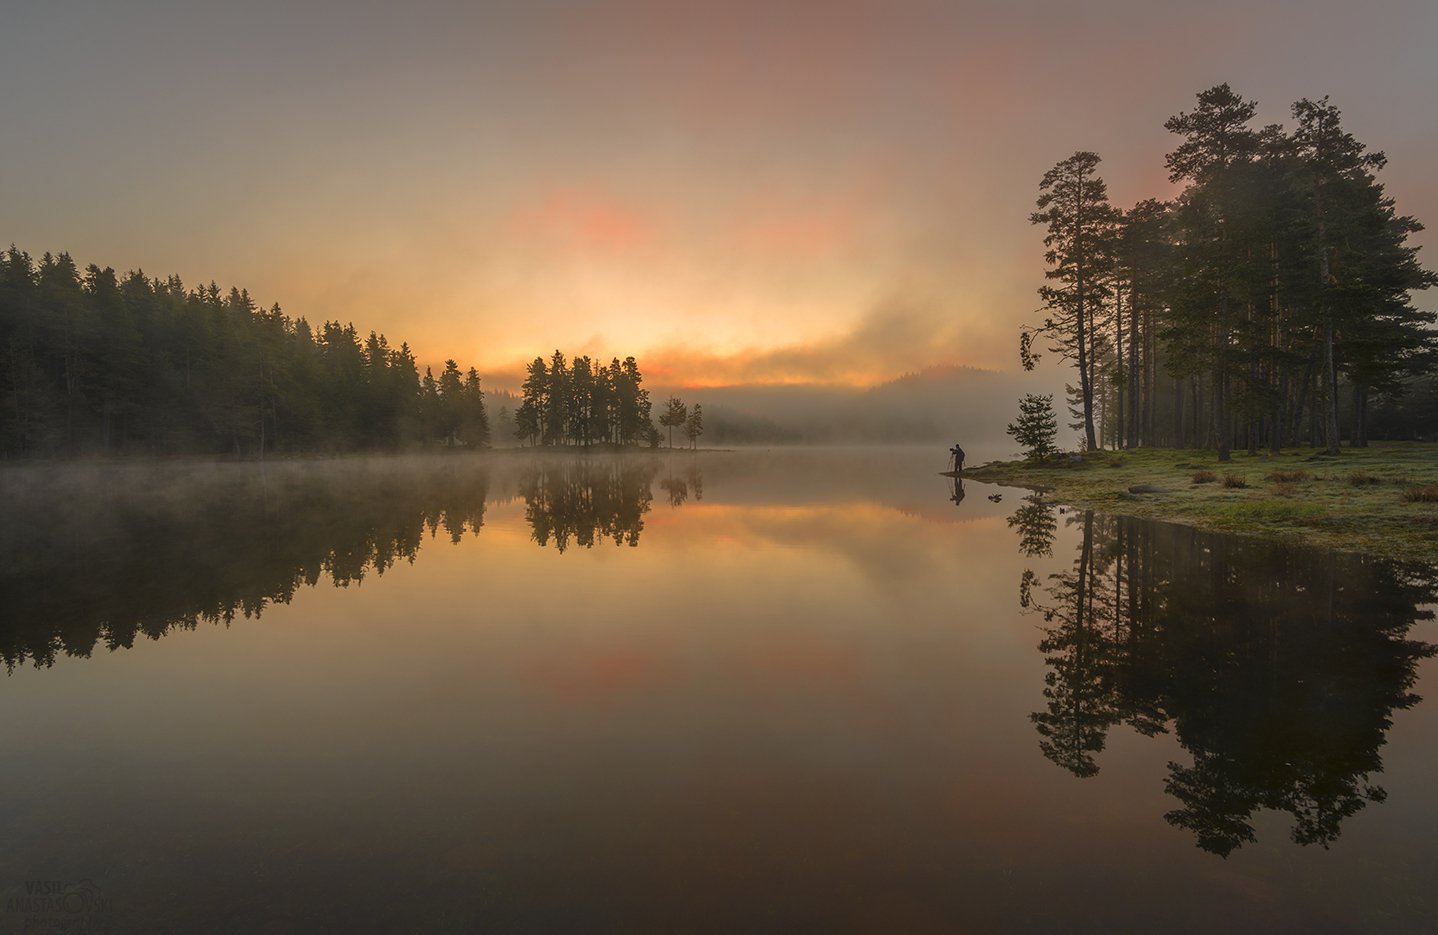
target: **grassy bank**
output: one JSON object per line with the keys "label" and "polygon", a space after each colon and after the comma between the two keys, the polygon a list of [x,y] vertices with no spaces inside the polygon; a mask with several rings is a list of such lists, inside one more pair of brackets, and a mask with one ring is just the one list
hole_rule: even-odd
{"label": "grassy bank", "polygon": [[1043,491],[1048,499],[1077,507],[1171,521],[1219,531],[1275,537],[1316,545],[1403,559],[1438,562],[1438,443],[1375,443],[1369,449],[1345,449],[1335,458],[1310,449],[1288,449],[1277,455],[1235,452],[1230,463],[1221,465],[1212,451],[1151,449],[1090,453],[1079,459],[1064,457],[1047,463],[997,462],[965,470],[963,478]]}

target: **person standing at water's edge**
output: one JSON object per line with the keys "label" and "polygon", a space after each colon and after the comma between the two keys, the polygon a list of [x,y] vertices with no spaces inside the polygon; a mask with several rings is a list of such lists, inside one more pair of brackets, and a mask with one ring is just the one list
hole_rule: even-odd
{"label": "person standing at water's edge", "polygon": [[962,471],[965,454],[962,448],[956,443],[951,449],[951,453],[953,460],[953,471],[957,473]]}

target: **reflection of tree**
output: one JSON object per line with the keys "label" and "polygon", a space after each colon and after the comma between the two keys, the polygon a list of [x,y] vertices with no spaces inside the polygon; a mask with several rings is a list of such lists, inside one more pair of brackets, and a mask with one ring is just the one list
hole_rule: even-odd
{"label": "reflection of tree", "polygon": [[[1057,526],[1053,505],[1044,501],[1041,494],[1034,493],[1025,497],[1022,505],[1006,520],[1009,526],[1018,530],[1020,537],[1020,550],[1025,556],[1034,557],[1051,554],[1051,549]],[[957,497],[962,498],[961,489]],[[962,483],[956,477],[956,484]]]}
{"label": "reflection of tree", "polygon": [[1165,820],[1194,834],[1200,847],[1223,856],[1254,838],[1252,815],[1265,807],[1293,815],[1295,842],[1325,845],[1338,837],[1342,820],[1385,795],[1370,779],[1382,771],[1380,751],[1393,711],[1413,706],[1417,662],[1438,648],[1405,638],[1413,623],[1433,616],[1420,607],[1438,598],[1433,569],[1203,533],[1186,527],[1083,514],[1080,550],[1072,571],[1052,576],[1042,599],[1034,593],[1036,577],[1026,572],[1019,600],[1028,610],[1042,612],[1045,623],[1040,649],[1047,656],[1046,711],[1033,715],[1045,756],[1079,776],[1094,775],[1109,726],[1123,722],[1148,735],[1172,728],[1193,764],[1170,763],[1166,788],[1179,802]]}
{"label": "reflection of tree", "polygon": [[671,477],[660,480],[660,486],[666,493],[670,507],[677,507],[682,505],[687,501],[689,494],[689,488],[687,483],[681,479]]}
{"label": "reflection of tree", "polygon": [[653,498],[651,489],[655,471],[653,463],[622,460],[585,460],[565,461],[539,467],[522,479],[519,490],[526,503],[525,516],[531,527],[533,540],[543,547],[552,540],[559,551],[564,552],[572,541],[584,548],[591,548],[599,541],[609,539],[615,543],[636,546]]}
{"label": "reflection of tree", "polygon": [[[89,656],[99,644],[112,649],[132,646],[140,634],[156,639],[173,630],[260,615],[270,603],[288,603],[302,586],[315,586],[323,577],[342,587],[388,571],[397,561],[414,561],[426,535],[457,543],[483,527],[491,478],[489,469],[471,460],[447,459],[308,462],[263,466],[220,466],[203,472],[146,468],[128,482],[110,473],[92,475],[90,484],[71,479],[35,484],[32,477],[0,490],[7,512],[0,533],[0,655],[9,670],[28,661],[47,667],[61,654]],[[563,459],[526,469],[517,482],[535,543],[564,550],[573,542],[587,548],[604,539],[636,546],[653,498],[654,461]],[[686,484],[696,500],[702,498],[702,475],[691,467]]]}
{"label": "reflection of tree", "polygon": [[251,468],[220,468],[205,476],[128,484],[110,480],[100,489],[58,484],[7,497],[7,519],[0,527],[0,652],[8,669],[27,660],[48,667],[60,653],[87,656],[100,644],[112,649],[132,646],[138,634],[155,639],[176,628],[191,629],[201,620],[227,623],[237,616],[258,616],[269,603],[288,603],[301,585],[314,585],[324,576],[343,587],[415,558],[426,531],[457,541],[467,532],[477,534],[483,523],[489,475],[472,464],[448,460],[423,468],[392,468],[348,462],[270,467],[263,474]]}
{"label": "reflection of tree", "polygon": [[690,464],[686,469],[684,477],[674,476],[671,463],[669,475],[659,482],[660,488],[666,492],[670,507],[680,507],[688,500],[691,490],[696,501],[703,500],[703,476],[697,464]]}
{"label": "reflection of tree", "polygon": [[[1054,603],[1039,608],[1047,625],[1040,647],[1051,670],[1046,673],[1044,695],[1048,702],[1046,712],[1031,715],[1042,738],[1040,746],[1045,756],[1079,777],[1093,776],[1099,770],[1093,756],[1103,749],[1108,728],[1119,719],[1113,702],[1111,656],[1105,635],[1095,632],[1095,563],[1092,544],[1092,513],[1085,514],[1083,544],[1073,573],[1054,576],[1048,591]],[[1027,593],[1020,601],[1032,600]]]}

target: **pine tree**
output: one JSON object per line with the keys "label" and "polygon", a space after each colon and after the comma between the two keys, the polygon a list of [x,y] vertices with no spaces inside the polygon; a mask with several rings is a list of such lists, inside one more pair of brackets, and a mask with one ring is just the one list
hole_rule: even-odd
{"label": "pine tree", "polygon": [[1031,369],[1038,357],[1030,352],[1033,338],[1041,334],[1051,342],[1050,350],[1074,362],[1078,370],[1086,445],[1091,449],[1098,448],[1093,417],[1095,367],[1091,355],[1097,327],[1096,317],[1108,292],[1105,282],[1112,267],[1113,239],[1119,213],[1109,204],[1105,182],[1095,174],[1100,157],[1090,152],[1078,152],[1046,172],[1040,184],[1039,210],[1030,216],[1031,223],[1045,225],[1045,260],[1050,267],[1044,275],[1052,284],[1039,288],[1046,316],[1041,327],[1023,333],[1020,354],[1026,369]]}
{"label": "pine tree", "polygon": [[669,448],[673,448],[672,441],[673,428],[684,426],[687,416],[687,408],[678,397],[671,396],[667,401],[665,410],[659,418],[659,424],[668,427]]}
{"label": "pine tree", "polygon": [[1231,444],[1228,405],[1234,355],[1232,347],[1238,314],[1247,300],[1234,269],[1239,260],[1252,245],[1234,223],[1242,208],[1242,199],[1249,176],[1244,172],[1260,149],[1260,135],[1247,125],[1256,112],[1256,104],[1237,95],[1226,83],[1200,93],[1196,110],[1169,118],[1164,128],[1185,138],[1165,159],[1171,182],[1187,180],[1193,183],[1180,197],[1177,215],[1182,230],[1180,255],[1187,267],[1179,274],[1189,289],[1176,296],[1175,311],[1179,313],[1186,348],[1199,364],[1212,372],[1212,432],[1220,462],[1229,460]]}
{"label": "pine tree", "polygon": [[1006,427],[1006,432],[1023,447],[1026,459],[1037,461],[1056,453],[1055,440],[1057,435],[1058,423],[1053,408],[1053,396],[1049,394],[1042,395],[1026,394],[1019,403],[1020,413],[1018,419]]}
{"label": "pine tree", "polygon": [[685,437],[689,440],[691,448],[696,448],[697,440],[703,433],[702,407],[696,404],[689,412],[684,424]]}

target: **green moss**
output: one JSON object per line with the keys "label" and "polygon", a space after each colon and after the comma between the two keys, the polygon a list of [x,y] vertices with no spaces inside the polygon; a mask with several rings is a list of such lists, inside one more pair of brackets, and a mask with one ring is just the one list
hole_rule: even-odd
{"label": "green moss", "polygon": [[[1278,454],[1234,452],[1231,463],[1220,464],[1213,452],[1160,449],[1134,449],[1116,456],[1111,452],[1095,452],[1073,465],[1064,456],[1046,463],[1000,462],[964,471],[964,478],[1050,491],[1055,500],[1079,507],[1173,521],[1215,530],[1292,539],[1349,551],[1438,563],[1438,503],[1405,500],[1406,491],[1438,486],[1438,443],[1376,443],[1368,449],[1345,449],[1337,458],[1305,449],[1288,449]],[[1266,479],[1242,489],[1213,483],[1194,483],[1195,471],[1213,471]],[[1135,496],[1127,491],[1140,484],[1168,489],[1166,493]],[[1352,483],[1351,476],[1381,477],[1383,483]],[[1102,471],[1085,470],[1090,464],[1106,468]],[[1280,483],[1269,479],[1269,474],[1284,478]]]}

